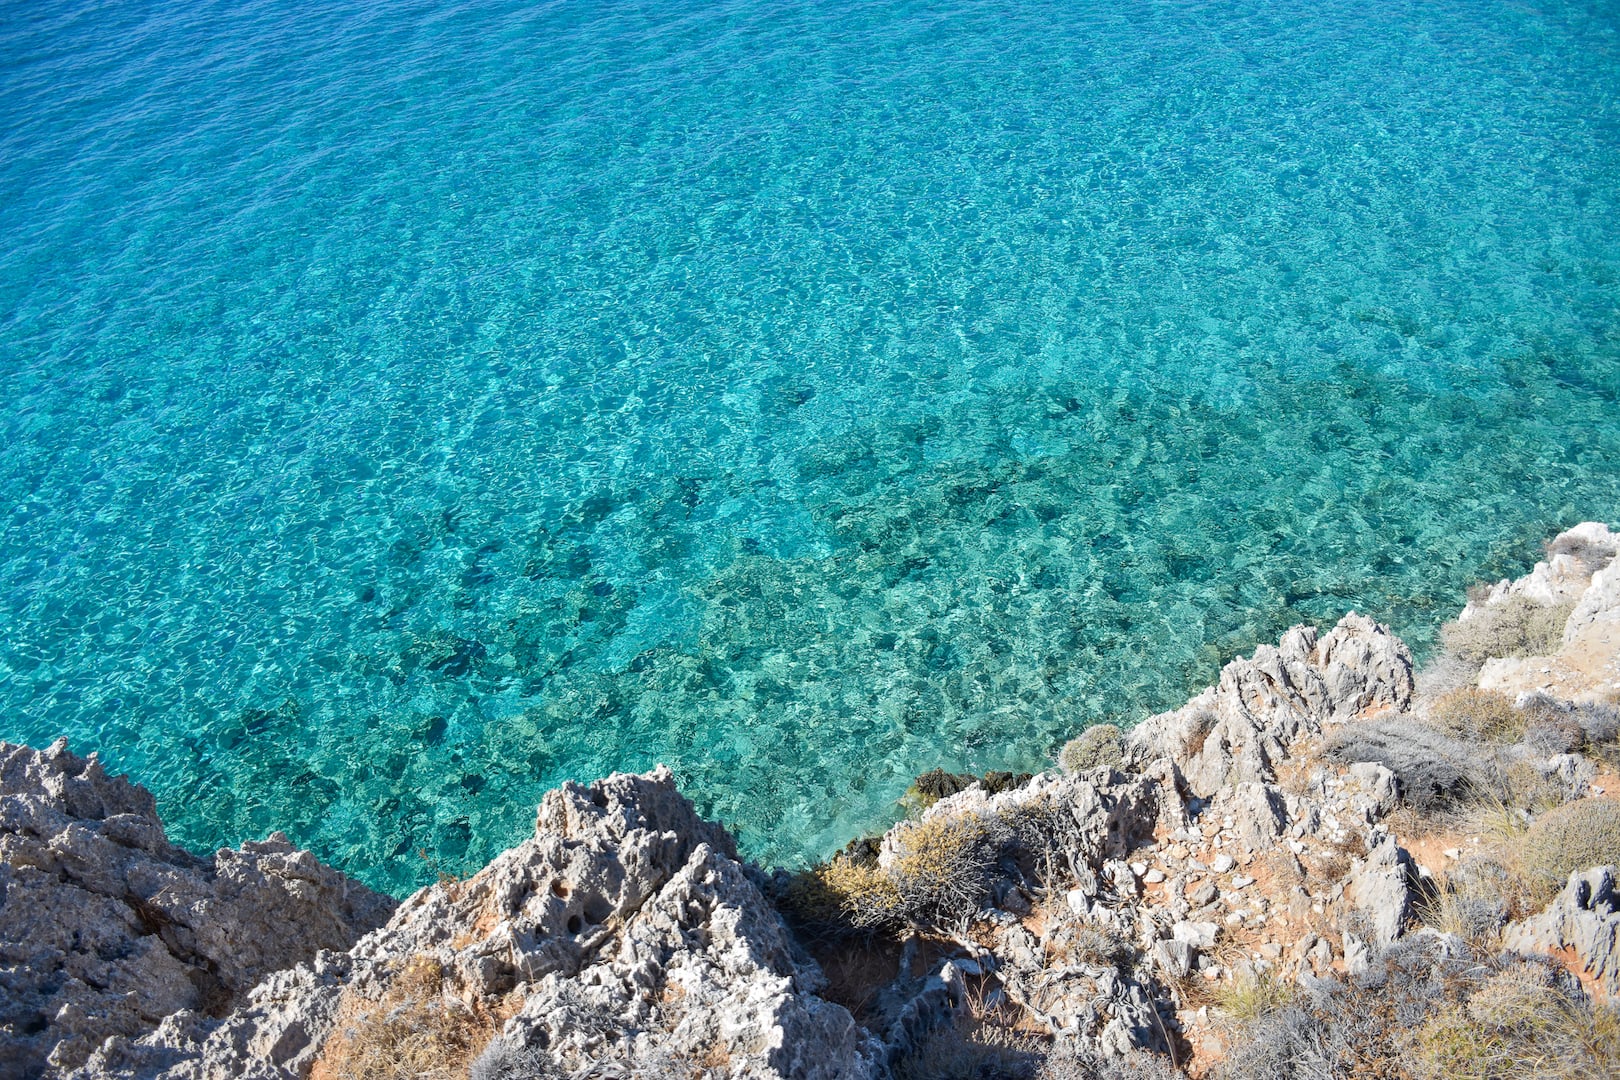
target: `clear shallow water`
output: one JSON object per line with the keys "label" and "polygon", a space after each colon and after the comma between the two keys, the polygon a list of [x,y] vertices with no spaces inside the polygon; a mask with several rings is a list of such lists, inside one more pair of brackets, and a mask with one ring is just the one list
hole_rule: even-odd
{"label": "clear shallow water", "polygon": [[40,743],[62,732],[154,787],[178,837],[205,846],[283,828],[336,863],[392,890],[478,864],[527,830],[538,794],[563,779],[664,762],[766,862],[812,858],[884,819],[911,775],[931,766],[1028,767],[1073,729],[1177,704],[1227,659],[1291,624],[1362,609],[1422,644],[1472,579],[1522,569],[1547,531],[1620,506],[1620,14],[1609,4],[1360,3],[518,4],[51,3],[0,11],[0,736]]}

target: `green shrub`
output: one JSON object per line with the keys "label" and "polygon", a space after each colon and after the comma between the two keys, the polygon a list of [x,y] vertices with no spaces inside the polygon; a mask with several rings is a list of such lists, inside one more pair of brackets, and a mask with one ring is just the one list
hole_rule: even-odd
{"label": "green shrub", "polygon": [[1063,746],[1058,756],[1059,763],[1065,773],[1073,774],[1101,767],[1117,767],[1122,762],[1124,754],[1124,742],[1120,729],[1112,724],[1097,724],[1088,728]]}
{"label": "green shrub", "polygon": [[1553,889],[1560,888],[1571,872],[1605,864],[1620,864],[1620,801],[1596,797],[1577,800],[1549,811],[1535,820],[1520,840],[1520,860],[1528,877],[1542,885]]}
{"label": "green shrub", "polygon": [[1443,695],[1434,702],[1429,711],[1430,722],[1453,738],[1486,740],[1494,743],[1509,744],[1516,742],[1523,735],[1526,719],[1506,695],[1465,687]]}
{"label": "green shrub", "polygon": [[1551,606],[1542,605],[1521,596],[1515,596],[1497,603],[1477,608],[1468,620],[1448,622],[1441,629],[1441,645],[1447,653],[1477,668],[1489,659],[1546,655],[1557,651],[1562,642],[1563,629],[1574,607],[1573,601]]}

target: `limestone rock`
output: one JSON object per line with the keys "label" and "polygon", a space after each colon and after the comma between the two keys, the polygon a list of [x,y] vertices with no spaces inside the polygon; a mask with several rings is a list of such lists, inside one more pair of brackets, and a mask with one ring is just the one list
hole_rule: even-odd
{"label": "limestone rock", "polygon": [[1509,925],[1504,934],[1504,945],[1511,950],[1527,953],[1543,953],[1568,950],[1583,970],[1610,998],[1620,995],[1620,891],[1615,883],[1620,870],[1610,865],[1572,874],[1561,892],[1542,913]]}
{"label": "limestone rock", "polygon": [[1320,639],[1312,627],[1297,626],[1286,633],[1276,647],[1262,646],[1249,658],[1234,660],[1223,669],[1219,683],[1178,710],[1153,716],[1131,731],[1128,745],[1138,761],[1167,757],[1181,770],[1192,793],[1208,798],[1228,784],[1275,781],[1274,768],[1297,738],[1320,734],[1325,723],[1348,721],[1408,707],[1413,695],[1412,660],[1406,646],[1385,627],[1353,612]]}
{"label": "limestone rock", "polygon": [[[333,1068],[359,1039],[402,1008],[429,1025],[449,1023],[493,1046],[491,1056],[515,1055],[564,1069],[669,1070],[672,1075],[706,1055],[723,1052],[737,1077],[860,1080],[879,1071],[890,1049],[855,1024],[847,1011],[816,996],[822,977],[815,965],[795,952],[784,926],[744,867],[726,831],[699,818],[663,768],[642,776],[618,774],[590,785],[567,784],[543,797],[534,836],[499,856],[474,878],[425,888],[401,904],[386,926],[362,939],[347,955],[328,954],[267,979],[223,1022],[182,1014],[140,1040],[115,1040],[73,1079],[213,1080],[245,1075],[265,1080],[299,1080],[315,1066]],[[913,1027],[926,1023],[926,1002],[911,1009]]]}
{"label": "limestone rock", "polygon": [[47,1063],[71,1069],[110,1036],[142,1033],[183,1009],[221,1017],[263,976],[314,957],[320,948],[344,950],[387,918],[395,904],[295,848],[281,834],[203,860],[168,843],[151,794],[124,778],[108,776],[94,756],[79,759],[60,740],[44,751],[0,742],[0,992],[0,1078],[37,1076]]}
{"label": "limestone rock", "polygon": [[1346,896],[1371,922],[1378,945],[1388,945],[1401,935],[1412,914],[1414,865],[1409,854],[1397,845],[1393,836],[1386,836],[1362,859],[1356,860],[1346,880]]}
{"label": "limestone rock", "polygon": [[[1256,782],[1242,782],[1225,788],[1212,800],[1209,813],[1232,820],[1230,830],[1240,850],[1248,857],[1269,850],[1284,833],[1286,825],[1284,796],[1273,785]],[[1223,868],[1216,867],[1217,874],[1231,868],[1229,864]]]}
{"label": "limestone rock", "polygon": [[1580,598],[1593,581],[1594,573],[1609,564],[1620,550],[1620,537],[1612,533],[1604,523],[1585,522],[1561,533],[1548,544],[1549,558],[1536,564],[1531,573],[1513,581],[1502,579],[1479,599],[1469,603],[1458,618],[1466,622],[1482,607],[1494,605],[1516,596],[1548,607]]}

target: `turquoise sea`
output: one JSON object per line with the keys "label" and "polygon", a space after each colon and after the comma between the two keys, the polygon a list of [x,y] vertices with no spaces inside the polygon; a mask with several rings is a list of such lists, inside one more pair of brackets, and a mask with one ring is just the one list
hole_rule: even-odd
{"label": "turquoise sea", "polygon": [[1620,4],[1577,0],[943,0],[553,1],[33,0],[0,8],[0,738],[42,743],[61,733],[153,787],[178,839],[204,847],[283,830],[337,864],[394,891],[480,863],[528,831],[538,794],[562,780],[669,762],[706,811],[738,826],[747,852],[778,865],[816,857],[888,818],[909,777],[930,767],[1031,768],[1077,728],[1176,705],[1232,658],[1293,624],[1363,610],[1423,646],[1472,580],[1524,570],[1552,529],[1620,512]]}

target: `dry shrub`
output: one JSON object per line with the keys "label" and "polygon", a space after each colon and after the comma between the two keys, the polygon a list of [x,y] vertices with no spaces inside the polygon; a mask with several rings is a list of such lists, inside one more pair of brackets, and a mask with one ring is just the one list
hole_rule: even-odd
{"label": "dry shrub", "polygon": [[779,898],[779,905],[797,925],[814,933],[833,935],[851,930],[870,933],[891,931],[905,925],[921,928],[957,927],[978,911],[989,890],[1002,846],[1011,835],[1006,825],[994,817],[966,814],[955,816],[936,815],[900,828],[897,854],[886,869],[875,859],[843,853],[821,866],[795,876]]}
{"label": "dry shrub", "polygon": [[1463,739],[1480,739],[1501,744],[1512,744],[1522,736],[1527,720],[1506,695],[1470,688],[1449,692],[1436,700],[1430,708],[1429,721],[1450,737]]}
{"label": "dry shrub", "polygon": [[1130,938],[1118,930],[1087,919],[1077,921],[1059,908],[1061,901],[1053,901],[1045,907],[1048,930],[1045,937],[1047,967],[1076,964],[1123,970],[1134,964],[1141,952]]}
{"label": "dry shrub", "polygon": [[1490,971],[1487,958],[1468,950],[1459,953],[1443,944],[1446,939],[1404,940],[1379,954],[1365,973],[1351,980],[1312,979],[1293,989],[1292,997],[1279,1007],[1250,1009],[1258,1018],[1238,1025],[1217,1075],[1226,1080],[1411,1080],[1410,1045],[1413,1030],[1475,987]]}
{"label": "dry shrub", "polygon": [[410,960],[378,1002],[360,1002],[358,1014],[329,1041],[311,1077],[335,1080],[463,1080],[473,1060],[488,1043],[497,1019],[444,993],[444,972],[438,961],[420,955]]}
{"label": "dry shrub", "polygon": [[1544,963],[1522,962],[1492,975],[1461,1004],[1451,1005],[1419,1028],[1415,1037],[1418,1074],[1438,1080],[1484,1080],[1524,1076],[1577,1080],[1599,1080],[1620,1075],[1620,1018],[1612,1008],[1592,1006]]}
{"label": "dry shrub", "polygon": [[1044,1055],[1042,1043],[1028,1034],[1016,1030],[1014,1026],[1020,1018],[1017,1010],[1009,1005],[987,1006],[970,1000],[968,1009],[953,1023],[934,1029],[910,1053],[894,1064],[894,1080],[1033,1080]]}
{"label": "dry shrub", "polygon": [[1600,798],[1584,798],[1551,810],[1537,818],[1518,843],[1518,856],[1527,878],[1550,892],[1561,887],[1571,872],[1596,866],[1620,864],[1620,801]]}
{"label": "dry shrub", "polygon": [[1103,723],[1091,726],[1063,746],[1058,756],[1058,762],[1064,772],[1071,775],[1101,767],[1118,767],[1123,761],[1125,746],[1121,731],[1116,725]]}
{"label": "dry shrub", "polygon": [[959,924],[975,914],[988,894],[1002,845],[1010,837],[1006,826],[996,818],[971,814],[956,816],[936,816],[902,828],[898,836],[898,851],[888,870],[889,881],[899,897],[901,918],[917,927],[935,927]]}
{"label": "dry shrub", "polygon": [[1446,735],[1435,727],[1403,716],[1376,718],[1335,731],[1325,748],[1325,757],[1339,763],[1372,762],[1384,765],[1394,773],[1404,802],[1425,814],[1467,800],[1472,790],[1489,786],[1488,770],[1474,745]]}
{"label": "dry shrub", "polygon": [[1569,555],[1576,561],[1580,573],[1592,575],[1606,566],[1615,558],[1610,547],[1594,545],[1583,537],[1561,535],[1544,544],[1544,551],[1549,561],[1557,555]]}
{"label": "dry shrub", "polygon": [[869,933],[896,929],[901,923],[901,899],[893,883],[872,859],[864,859],[848,854],[840,854],[827,863],[794,876],[777,900],[778,906],[795,926],[816,936],[837,937],[852,931]]}
{"label": "dry shrub", "polygon": [[1449,654],[1477,669],[1488,659],[1549,655],[1561,646],[1564,627],[1575,606],[1573,601],[1550,606],[1542,605],[1521,596],[1514,596],[1497,603],[1476,608],[1469,619],[1449,622],[1442,626],[1440,634],[1442,648]]}

